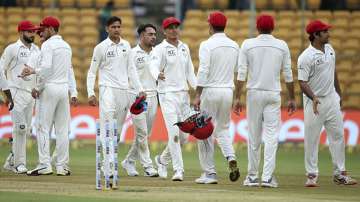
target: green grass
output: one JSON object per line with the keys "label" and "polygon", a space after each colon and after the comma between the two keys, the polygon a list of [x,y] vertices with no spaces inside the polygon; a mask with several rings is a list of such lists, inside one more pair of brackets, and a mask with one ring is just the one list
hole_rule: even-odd
{"label": "green grass", "polygon": [[[83,145],[75,143],[70,151],[72,175],[67,177],[49,176],[33,176],[17,175],[4,171],[0,171],[0,201],[8,202],[17,201],[34,201],[38,202],[52,201],[56,202],[60,201],[89,202],[106,201],[110,202],[115,201],[165,201],[266,201],[359,201],[360,195],[359,185],[348,187],[334,185],[331,178],[332,170],[330,155],[327,149],[321,149],[319,154],[320,180],[320,188],[307,188],[303,187],[305,179],[303,157],[303,151],[300,147],[296,149],[290,146],[281,146],[278,152],[276,174],[280,187],[276,189],[252,188],[241,186],[243,178],[246,174],[247,158],[245,145],[236,145],[238,160],[242,175],[240,180],[234,183],[228,180],[227,165],[219,150],[216,150],[215,158],[219,181],[219,185],[198,185],[193,181],[201,174],[196,145],[190,144],[183,149],[183,153],[185,169],[185,180],[181,182],[173,182],[169,179],[163,180],[158,178],[136,177],[127,177],[122,169],[120,173],[120,189],[115,191],[95,191],[95,152],[94,145]],[[360,179],[360,153],[347,154],[347,168],[353,177]],[[28,150],[28,168],[36,167],[37,159],[36,145],[32,145]],[[6,144],[0,144],[0,162],[2,163],[8,154],[9,148]],[[123,159],[130,146],[122,144],[120,148],[119,161]],[[152,144],[152,156],[161,151],[164,145]],[[142,169],[138,166],[138,170],[142,175]],[[169,168],[169,177],[172,174]]]}

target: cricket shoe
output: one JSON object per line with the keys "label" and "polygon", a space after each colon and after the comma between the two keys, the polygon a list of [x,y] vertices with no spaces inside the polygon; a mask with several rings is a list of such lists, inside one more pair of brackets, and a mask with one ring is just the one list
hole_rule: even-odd
{"label": "cricket shoe", "polygon": [[198,184],[216,184],[218,183],[217,178],[217,177],[216,173],[206,174],[207,173],[202,173],[202,175],[194,181]]}
{"label": "cricket shoe", "polygon": [[273,175],[271,178],[267,180],[263,180],[261,183],[261,187],[270,188],[277,188],[278,186],[278,184],[276,179]]}
{"label": "cricket shoe", "polygon": [[16,167],[14,167],[14,172],[18,174],[26,174],[28,170],[25,166],[24,164],[21,164]]}
{"label": "cricket shoe", "polygon": [[305,184],[305,187],[317,187],[319,186],[317,182],[318,180],[318,176],[315,174],[308,174],[307,176],[307,180]]}
{"label": "cricket shoe", "polygon": [[238,167],[237,166],[237,161],[235,160],[230,160],[228,163],[230,174],[229,172],[229,177],[230,181],[234,182],[238,180],[240,176],[240,172]]}
{"label": "cricket shoe", "polygon": [[8,171],[14,171],[15,173],[14,168],[14,156],[12,152],[8,155],[8,156],[4,163],[3,168]]}
{"label": "cricket shoe", "polygon": [[70,176],[71,174],[71,172],[69,168],[65,168],[61,166],[60,166],[56,168],[57,172],[57,176]]}
{"label": "cricket shoe", "polygon": [[335,184],[340,185],[356,185],[357,183],[357,181],[349,176],[348,176],[346,171],[342,171],[340,174],[336,175],[333,176],[333,180]]}
{"label": "cricket shoe", "polygon": [[140,174],[136,171],[135,164],[134,162],[131,162],[126,159],[122,161],[121,164],[121,165],[126,172],[128,176],[137,176]]}
{"label": "cricket shoe", "polygon": [[259,178],[257,176],[253,175],[247,175],[244,181],[243,180],[243,184],[244,186],[253,187],[258,187],[260,185],[259,180]]}
{"label": "cricket shoe", "polygon": [[158,170],[158,174],[160,178],[165,178],[163,179],[167,178],[167,166],[161,163],[160,160],[160,156],[158,155],[156,156],[155,157],[155,162]]}
{"label": "cricket shoe", "polygon": [[156,169],[150,166],[151,167],[148,167],[144,168],[144,176],[147,177],[158,177],[159,175]]}
{"label": "cricket shoe", "polygon": [[36,168],[27,172],[27,175],[32,176],[46,175],[50,175],[53,174],[52,168],[50,167],[49,167],[42,165],[38,165]]}
{"label": "cricket shoe", "polygon": [[176,170],[172,178],[172,181],[183,181],[184,176],[184,172],[181,170]]}

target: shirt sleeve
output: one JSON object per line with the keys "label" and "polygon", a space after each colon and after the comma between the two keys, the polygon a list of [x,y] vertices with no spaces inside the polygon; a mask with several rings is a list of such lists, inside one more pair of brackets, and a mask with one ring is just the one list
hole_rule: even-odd
{"label": "shirt sleeve", "polygon": [[247,76],[248,64],[249,66],[248,60],[246,54],[245,44],[243,43],[239,51],[238,62],[238,73],[237,80],[241,81],[245,81]]}
{"label": "shirt sleeve", "polygon": [[101,48],[98,46],[94,48],[93,54],[90,67],[88,71],[87,78],[87,89],[88,97],[95,96],[94,85],[95,87],[96,75],[97,71],[101,63],[102,57]]}
{"label": "shirt sleeve", "polygon": [[150,59],[149,68],[150,73],[155,80],[158,80],[158,77],[160,73],[160,68],[162,65],[162,52],[160,47],[155,47],[151,53]]}
{"label": "shirt sleeve", "polygon": [[52,67],[53,53],[53,51],[51,47],[48,43],[45,42],[42,46],[41,49],[41,55],[40,64],[38,69],[35,69],[36,74],[38,74],[41,79],[46,80],[49,75],[50,75]]}
{"label": "shirt sleeve", "polygon": [[68,77],[69,82],[69,86],[70,96],[73,97],[77,97],[78,94],[77,89],[75,77],[73,69],[73,67],[72,67],[70,68],[69,69]]}
{"label": "shirt sleeve", "polygon": [[129,76],[128,74],[129,79],[133,85],[136,90],[138,90],[138,92],[140,92],[144,91],[144,90],[140,82],[140,81],[136,68],[133,58],[133,53],[130,49],[128,57],[128,70]]}
{"label": "shirt sleeve", "polygon": [[283,64],[282,69],[285,82],[290,83],[288,82],[293,82],[293,78],[291,66],[291,58],[290,51],[288,47],[285,42],[286,49],[285,50],[285,55],[284,55],[282,64]]}
{"label": "shirt sleeve", "polygon": [[308,81],[309,79],[311,69],[311,65],[308,60],[304,57],[299,57],[298,62],[297,69],[298,67],[298,80],[304,81]]}
{"label": "shirt sleeve", "polygon": [[11,51],[10,47],[7,47],[2,55],[0,59],[0,87],[2,90],[6,90],[8,89],[8,85],[7,80],[5,76],[5,72],[9,67],[9,65],[13,57]]}
{"label": "shirt sleeve", "polygon": [[194,72],[194,68],[191,57],[189,48],[186,45],[186,48],[188,56],[188,60],[186,72],[187,80],[192,88],[195,89],[197,84],[197,80]]}
{"label": "shirt sleeve", "polygon": [[197,78],[198,86],[205,86],[207,82],[208,78],[209,71],[210,65],[210,51],[206,44],[202,43],[201,42],[199,49],[199,67],[197,75]]}

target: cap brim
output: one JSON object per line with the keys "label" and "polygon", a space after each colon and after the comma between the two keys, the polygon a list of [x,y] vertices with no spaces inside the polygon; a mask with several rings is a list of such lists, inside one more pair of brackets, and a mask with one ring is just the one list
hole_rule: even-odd
{"label": "cap brim", "polygon": [[175,24],[179,26],[181,23],[179,22],[173,22],[169,24],[165,27],[163,28],[166,29],[167,28],[171,25]]}

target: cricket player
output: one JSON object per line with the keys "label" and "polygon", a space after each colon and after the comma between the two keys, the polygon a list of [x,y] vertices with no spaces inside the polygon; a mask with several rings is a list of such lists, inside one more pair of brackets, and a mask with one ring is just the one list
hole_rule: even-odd
{"label": "cricket player", "polygon": [[[78,105],[78,101],[77,96],[78,95],[75,78],[74,72],[72,66],[69,70],[69,75],[68,73],[69,79],[69,92],[71,100],[71,102],[70,102],[72,106],[76,106]],[[36,69],[40,68],[41,56],[41,52],[39,51],[37,52],[32,52],[30,56],[28,61],[26,65],[34,69]],[[43,85],[43,80],[41,80],[38,76],[36,79],[36,84],[35,88],[32,89],[32,96],[35,100],[39,98],[39,93],[36,89]],[[35,127],[38,127],[38,123],[37,114],[39,114],[39,102],[35,102]],[[51,158],[51,162],[55,165],[57,160],[56,153],[56,146],[55,149],[53,153]],[[40,45],[46,40],[39,30],[37,32],[38,36],[39,34],[40,40]],[[51,135],[53,127],[51,125],[49,135]]]}
{"label": "cricket player", "polygon": [[18,25],[19,38],[17,42],[13,43],[6,47],[0,61],[0,68],[6,72],[9,88],[12,93],[15,106],[11,112],[11,116],[13,124],[13,137],[12,152],[13,158],[7,158],[4,167],[6,169],[14,172],[18,174],[23,174],[27,172],[26,163],[26,138],[31,132],[32,115],[34,104],[34,100],[31,95],[31,91],[35,84],[35,79],[33,75],[22,78],[18,77],[21,73],[24,66],[28,61],[31,54],[41,51],[34,43],[35,34],[38,27],[31,22],[26,20],[20,22]]}
{"label": "cricket player", "polygon": [[[139,159],[141,164],[144,169],[144,176],[154,177],[158,176],[157,170],[154,167],[150,155],[148,143],[148,138],[151,132],[158,105],[157,92],[156,80],[151,76],[149,68],[150,54],[156,42],[156,27],[151,24],[143,24],[138,27],[137,32],[139,36],[139,44],[132,49],[132,57],[131,59],[135,65],[142,85],[146,94],[146,100],[148,104],[146,111],[138,115],[132,115],[132,118],[135,129],[135,137],[131,147],[126,157],[121,164],[129,176],[136,176],[139,174],[136,170],[135,162]],[[129,98],[131,103],[136,99],[137,93],[130,80],[130,85]]]}
{"label": "cricket player", "polygon": [[184,168],[181,149],[181,145],[187,140],[187,135],[179,131],[178,127],[174,125],[176,123],[184,119],[185,113],[190,111],[188,88],[188,81],[192,88],[196,89],[196,78],[194,72],[194,68],[192,63],[189,49],[187,45],[179,40],[179,29],[180,21],[172,16],[163,20],[162,27],[164,32],[165,38],[160,44],[155,47],[152,53],[150,65],[150,70],[151,74],[158,82],[158,86],[159,100],[162,112],[165,122],[168,134],[168,144],[162,154],[155,157],[155,162],[158,168],[158,173],[161,178],[167,178],[167,166],[171,159],[172,162],[174,174],[172,178],[173,181],[183,181],[184,172]]}
{"label": "cricket player", "polygon": [[[94,89],[97,72],[99,68],[99,78],[98,82],[99,88],[100,122],[104,123],[105,121],[116,120],[118,127],[118,131],[121,132],[130,105],[128,96],[129,84],[129,80],[132,82],[134,91],[138,96],[146,96],[141,84],[134,64],[132,58],[130,43],[121,37],[121,30],[122,22],[119,17],[113,16],[107,21],[106,30],[108,33],[108,38],[97,45],[94,49],[91,63],[87,77],[87,90],[89,99],[89,103],[92,107],[97,105],[97,99],[95,95]],[[110,141],[110,157],[109,161],[111,166],[110,175],[112,175],[113,167],[113,160],[114,154],[112,141]],[[101,127],[101,139],[104,140],[105,136],[105,132],[103,127]],[[104,158],[105,156],[105,141],[102,141],[103,149]]]}
{"label": "cricket player", "polygon": [[314,187],[318,186],[318,177],[319,173],[318,166],[318,150],[321,130],[324,125],[327,134],[333,166],[333,181],[337,184],[352,185],[357,184],[357,181],[348,176],[345,167],[345,153],[344,134],[343,119],[341,111],[341,91],[335,67],[335,51],[329,43],[329,34],[328,30],[332,27],[319,20],[314,20],[307,25],[306,30],[309,36],[310,43],[309,47],[302,52],[298,59],[298,79],[303,92],[305,135],[304,143],[305,157],[305,166],[307,178],[305,185],[307,187]]}
{"label": "cricket player", "polygon": [[69,89],[68,81],[71,64],[72,50],[68,43],[66,43],[58,33],[60,25],[60,21],[56,17],[48,16],[43,19],[40,24],[41,34],[46,40],[41,47],[41,54],[40,67],[36,69],[29,67],[23,68],[22,76],[26,76],[32,74],[36,74],[43,83],[36,89],[39,99],[37,136],[39,157],[39,164],[34,170],[28,171],[27,175],[47,175],[53,173],[51,165],[49,134],[52,126],[54,125],[56,137],[56,147],[57,155],[56,172],[58,176],[66,176],[71,174],[69,166],[69,136],[70,110],[68,93]]}
{"label": "cricket player", "polygon": [[263,170],[261,178],[261,186],[266,187],[278,187],[278,184],[273,174],[275,169],[276,161],[276,154],[278,143],[278,135],[280,127],[281,117],[281,95],[280,74],[282,70],[289,96],[288,107],[288,112],[290,116],[296,109],[294,94],[293,76],[292,76],[290,51],[287,45],[283,40],[277,39],[271,35],[275,23],[273,17],[269,15],[259,15],[256,23],[259,34],[256,38],[248,39],[242,43],[239,58],[239,70],[237,80],[236,100],[234,104],[234,111],[239,115],[242,105],[240,101],[242,87],[247,79],[247,95],[246,99],[247,105],[246,109],[249,132],[248,143],[248,173],[243,183],[246,186],[259,186],[259,168],[261,153],[261,143],[263,138],[264,144],[264,161]]}
{"label": "cricket player", "polygon": [[217,180],[214,159],[214,141],[216,139],[229,166],[230,173],[229,177],[231,181],[237,181],[240,175],[237,165],[235,154],[229,134],[230,116],[233,98],[234,81],[234,74],[237,70],[237,66],[239,51],[239,47],[237,43],[226,36],[224,32],[227,20],[226,16],[222,12],[216,11],[211,13],[208,18],[210,38],[200,44],[199,53],[199,68],[197,76],[197,80],[196,97],[194,103],[195,107],[206,111],[211,116],[215,126],[213,134],[205,140],[198,140],[198,146],[200,163],[203,173],[195,182],[201,184],[216,184]]}

